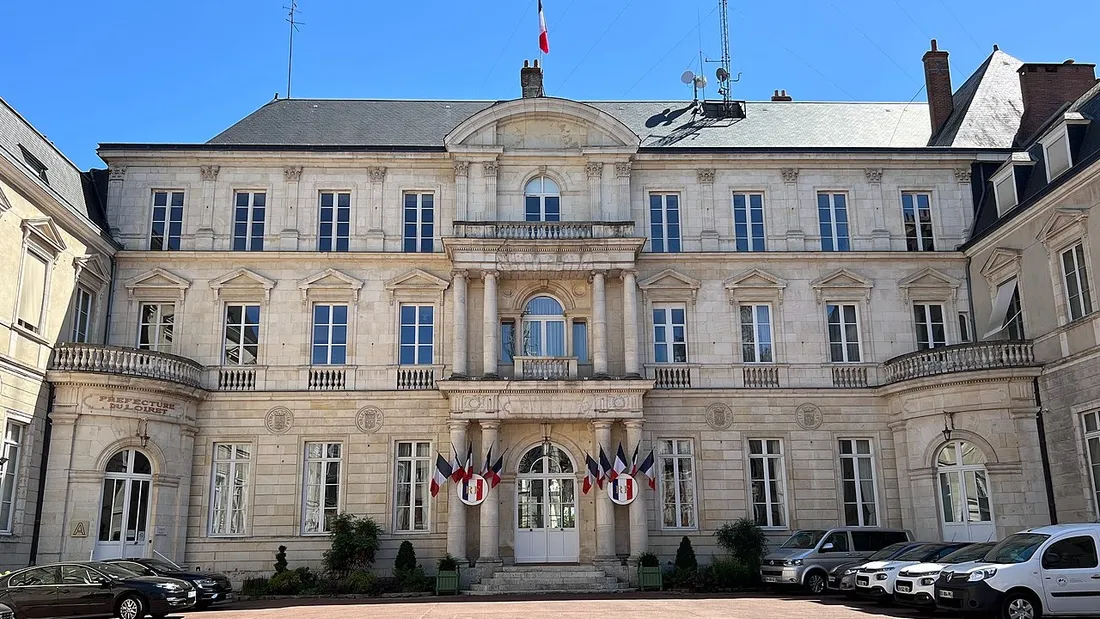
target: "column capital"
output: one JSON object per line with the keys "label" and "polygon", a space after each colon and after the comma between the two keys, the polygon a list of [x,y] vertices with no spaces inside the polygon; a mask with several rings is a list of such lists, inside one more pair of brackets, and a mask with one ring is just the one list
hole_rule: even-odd
{"label": "column capital", "polygon": [[217,165],[200,165],[200,176],[203,181],[216,181],[221,167]]}
{"label": "column capital", "polygon": [[624,426],[628,429],[633,429],[640,430],[644,425],[644,420],[640,419],[629,419],[623,421]]}
{"label": "column capital", "polygon": [[596,269],[591,271],[589,277],[588,281],[593,282],[598,275],[601,279],[606,277],[606,270]]}
{"label": "column capital", "polygon": [[465,269],[453,269],[451,272],[452,279],[453,278],[469,279],[469,271]]}
{"label": "column capital", "polygon": [[486,280],[491,278],[495,280],[499,276],[499,272],[495,270],[482,270],[482,280]]}
{"label": "column capital", "polygon": [[612,420],[606,420],[598,419],[591,422],[594,430],[610,430],[613,422]]}
{"label": "column capital", "polygon": [[588,161],[585,166],[585,170],[587,178],[601,178],[603,175],[604,163],[596,161]]}
{"label": "column capital", "polygon": [[714,183],[715,173],[715,168],[701,168],[696,170],[698,183],[703,184],[711,185]]}
{"label": "column capital", "polygon": [[488,177],[494,178],[496,177],[499,169],[499,164],[495,159],[490,161],[484,161],[482,165],[483,165],[483,172],[485,177],[490,178]]}
{"label": "column capital", "polygon": [[632,162],[630,161],[624,161],[615,163],[615,176],[618,178],[629,178],[631,174]]}
{"label": "column capital", "polygon": [[369,176],[372,183],[380,183],[384,182],[387,170],[387,167],[369,167],[368,172]]}
{"label": "column capital", "polygon": [[479,423],[480,427],[484,430],[499,430],[501,426],[501,420],[480,420]]}
{"label": "column capital", "polygon": [[625,281],[628,277],[636,279],[637,275],[636,269],[630,268],[623,268],[620,274],[620,279]]}
{"label": "column capital", "polygon": [[459,430],[466,430],[468,427],[470,422],[467,420],[461,420],[451,419],[447,421],[448,430],[452,431]]}
{"label": "column capital", "polygon": [[284,178],[286,182],[300,182],[303,166],[288,166],[284,168]]}
{"label": "column capital", "polygon": [[119,182],[124,181],[126,173],[126,167],[122,166],[116,167],[109,167],[109,181],[114,182]]}
{"label": "column capital", "polygon": [[459,160],[455,160],[453,163],[454,174],[456,178],[467,177],[469,169],[469,161]]}

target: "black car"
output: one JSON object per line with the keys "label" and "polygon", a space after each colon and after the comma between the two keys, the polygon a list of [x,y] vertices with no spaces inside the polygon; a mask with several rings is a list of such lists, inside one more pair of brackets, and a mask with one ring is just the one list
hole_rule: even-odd
{"label": "black car", "polygon": [[188,609],[195,604],[197,597],[194,587],[188,582],[176,579],[150,576],[139,576],[128,570],[103,562],[69,562],[26,568],[0,577],[0,601],[12,608],[19,619],[67,618],[110,616],[116,615],[122,619],[141,619],[148,614],[157,619],[171,612]]}
{"label": "black car", "polygon": [[229,580],[225,575],[217,573],[204,573],[187,571],[179,566],[166,561],[155,559],[136,558],[110,560],[109,562],[143,575],[168,577],[187,581],[196,588],[198,596],[196,608],[200,610],[207,608],[213,604],[226,602],[232,600],[232,587]]}

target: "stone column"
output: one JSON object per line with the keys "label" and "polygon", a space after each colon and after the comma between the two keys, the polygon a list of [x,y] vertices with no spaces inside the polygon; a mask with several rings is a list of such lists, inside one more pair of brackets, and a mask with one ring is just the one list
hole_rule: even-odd
{"label": "stone column", "polygon": [[[455,487],[451,485],[448,490],[447,552],[459,560],[460,565],[466,562],[466,506],[461,500]],[[448,424],[451,444],[461,453],[465,453],[467,438],[467,421],[451,420]]]}
{"label": "stone column", "polygon": [[497,161],[487,161],[483,163],[483,167],[485,186],[485,219],[492,222],[498,218],[497,211],[497,176],[499,165]]}
{"label": "stone column", "polygon": [[[646,502],[646,492],[640,488],[634,500],[629,506],[629,524],[630,558],[635,560],[648,549],[648,528]],[[644,420],[628,420],[623,422],[626,428],[626,437],[628,454],[633,453],[633,449],[641,443]]]}
{"label": "stone column", "polygon": [[[126,171],[126,167],[111,167],[109,171],[107,213],[111,235],[117,239],[121,236],[121,230],[118,219],[121,214],[121,200]],[[185,221],[183,230],[187,231],[187,225]]]}
{"label": "stone column", "polygon": [[619,221],[626,221],[631,220],[630,189],[631,161],[620,162],[615,164],[616,186],[615,215],[615,219]]}
{"label": "stone column", "polygon": [[469,162],[456,160],[453,163],[456,187],[456,197],[455,220],[462,221],[468,220],[468,178]]}
{"label": "stone column", "polygon": [[[885,191],[881,182],[883,172],[881,168],[868,168],[864,171],[873,205],[873,227],[872,231],[873,247],[874,251],[885,251],[890,249],[890,232],[887,228],[884,209]],[[852,209],[849,204],[849,212],[856,212]]]}
{"label": "stone column", "polygon": [[453,346],[452,377],[464,377],[468,376],[467,361],[467,339],[468,335],[467,322],[467,307],[468,273],[464,270],[455,270],[453,274]]}
{"label": "stone column", "polygon": [[[216,190],[216,180],[221,167],[217,165],[200,165],[200,174],[202,181],[202,211],[200,215],[200,225],[195,235],[195,250],[214,250],[214,221]],[[230,217],[232,217],[232,209],[226,209]],[[231,223],[227,228],[231,231]]]}
{"label": "stone column", "polygon": [[[596,519],[596,561],[607,561],[614,560],[616,556],[615,539],[615,527],[614,506],[606,490],[597,489],[595,495]],[[592,422],[594,430],[595,447],[593,453],[597,454],[597,459],[601,446],[605,454],[611,453],[611,420],[597,420]]]}
{"label": "stone column", "polygon": [[[802,228],[801,216],[799,206],[798,177],[800,171],[796,168],[782,168],[781,173],[784,184],[787,209],[787,225],[786,238],[788,251],[801,251],[805,249],[805,233]],[[815,200],[814,205],[815,212],[817,207]]]}
{"label": "stone column", "polygon": [[718,243],[719,237],[716,227],[716,207],[714,193],[715,168],[710,168],[697,169],[697,180],[701,190],[702,215],[701,247],[703,251],[718,251],[719,247]]}
{"label": "stone column", "polygon": [[606,376],[608,371],[607,348],[607,326],[606,307],[605,274],[601,271],[593,271],[592,275],[593,331],[593,348],[592,352],[593,366],[593,372],[595,376]]}
{"label": "stone column", "polygon": [[[490,491],[486,499],[480,506],[480,550],[478,564],[487,561],[495,562],[499,561],[499,508],[501,500],[501,494],[499,490],[494,492]],[[485,420],[480,422],[482,438],[481,453],[486,453],[491,445],[494,450],[494,457],[501,453],[500,447],[497,443],[500,422],[495,420]]]}
{"label": "stone column", "polygon": [[[283,226],[279,234],[279,248],[284,251],[297,251],[299,242],[299,230],[298,226],[299,212],[299,189],[303,166],[289,166],[284,168],[285,190],[285,204],[283,210]],[[270,214],[272,210],[270,206],[266,211]]]}
{"label": "stone column", "polygon": [[499,329],[498,320],[497,275],[496,271],[487,271],[483,273],[484,287],[483,346],[483,375],[487,377],[497,377],[498,353],[499,349],[498,334]]}
{"label": "stone column", "polygon": [[367,236],[367,251],[382,251],[384,247],[384,228],[383,213],[384,209],[383,200],[384,183],[387,169],[383,167],[370,167],[368,171],[370,179],[371,193],[370,212]]}
{"label": "stone column", "polygon": [[640,377],[639,350],[636,273],[629,269],[624,269],[621,275],[623,283],[623,309],[625,373],[626,377]]}
{"label": "stone column", "polygon": [[585,169],[588,182],[589,212],[589,219],[596,221],[604,221],[607,219],[603,211],[602,200],[602,180],[604,164],[601,162],[590,161],[586,163]]}

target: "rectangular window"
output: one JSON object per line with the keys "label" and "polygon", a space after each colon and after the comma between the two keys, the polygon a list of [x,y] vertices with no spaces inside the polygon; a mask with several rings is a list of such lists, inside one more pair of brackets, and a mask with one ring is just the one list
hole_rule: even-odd
{"label": "rectangular window", "polygon": [[772,340],[770,305],[764,304],[751,305],[740,305],[741,340],[742,346],[742,360],[746,363],[774,363]]}
{"label": "rectangular window", "polygon": [[840,439],[839,444],[842,484],[842,492],[844,515],[844,523],[849,526],[878,526],[874,472],[874,460],[871,439]]}
{"label": "rectangular window", "polygon": [[661,439],[659,443],[659,469],[662,506],[662,528],[696,528],[693,441],[689,439]]}
{"label": "rectangular window", "polygon": [[0,490],[0,532],[11,533],[13,529],[16,496],[18,488],[21,447],[26,425],[9,421],[6,426],[3,450],[4,463],[0,472],[0,479],[2,479],[2,490]]}
{"label": "rectangular window", "polygon": [[654,253],[676,253],[681,251],[679,195],[674,193],[664,194],[655,193],[650,195],[651,241],[651,248]]}
{"label": "rectangular window", "polygon": [[973,342],[973,331],[970,319],[969,312],[958,312],[959,334],[960,342],[965,343]]}
{"label": "rectangular window", "polygon": [[917,346],[919,351],[946,345],[946,336],[943,305],[937,304],[923,304],[919,303],[913,305]]}
{"label": "rectangular window", "polygon": [[224,363],[228,365],[253,365],[257,363],[259,330],[260,307],[256,305],[227,305],[226,310],[226,316],[224,342]]}
{"label": "rectangular window", "polygon": [[574,321],[572,327],[573,352],[573,356],[577,357],[578,363],[587,363],[589,360],[587,335],[588,331],[586,321]]}
{"label": "rectangular window", "polygon": [[1004,323],[1003,327],[1009,340],[1019,341],[1025,339],[1024,326],[1022,314],[1022,309],[1018,286],[1014,286],[1014,290],[1006,311]]}
{"label": "rectangular window", "polygon": [[346,363],[348,305],[315,304],[314,308],[313,323],[313,339],[311,361],[312,365],[341,365]]}
{"label": "rectangular window", "polygon": [[404,252],[434,252],[434,193],[405,193],[404,198]]}
{"label": "rectangular window", "polygon": [[1083,251],[1083,244],[1079,243],[1074,246],[1062,252],[1061,255],[1069,320],[1075,320],[1092,312],[1091,299],[1085,257]]}
{"label": "rectangular window", "polygon": [[1014,171],[1010,170],[1007,176],[1006,176],[995,183],[995,196],[999,214],[1002,214],[1015,206],[1017,202]]}
{"label": "rectangular window", "polygon": [[855,363],[861,360],[859,341],[859,329],[857,317],[858,307],[853,304],[827,304],[827,320],[831,362],[846,362]]}
{"label": "rectangular window", "polygon": [[302,530],[303,534],[314,534],[331,532],[330,522],[339,513],[342,460],[342,444],[337,442],[308,442],[305,446],[306,455],[303,485],[303,511]]}
{"label": "rectangular window", "polygon": [[656,363],[686,363],[686,311],[683,305],[655,305],[653,311],[654,347],[654,359]]}
{"label": "rectangular window", "polygon": [[1100,412],[1090,412],[1083,415],[1085,445],[1086,449],[1087,464],[1092,482],[1094,518],[1100,519]]}
{"label": "rectangular window", "polygon": [[430,442],[424,441],[399,441],[396,446],[397,452],[395,490],[395,531],[410,532],[429,530],[429,486],[432,474],[432,452]]}
{"label": "rectangular window", "polygon": [[233,244],[233,251],[263,251],[266,202],[266,192],[236,192],[235,197],[235,206]]}
{"label": "rectangular window", "polygon": [[250,460],[252,448],[248,443],[215,443],[212,473],[211,512],[209,531],[210,536],[242,535],[246,533],[248,494],[248,488],[250,480]]}
{"label": "rectangular window", "polygon": [[733,193],[733,204],[734,231],[736,251],[765,251],[765,244],[763,194],[757,193]]}
{"label": "rectangular window", "polygon": [[318,251],[327,252],[345,252],[349,250],[350,227],[350,202],[351,194],[347,192],[321,192],[319,210]]}
{"label": "rectangular window", "polygon": [[1067,133],[1063,130],[1058,138],[1046,145],[1044,153],[1048,175],[1048,182],[1067,170],[1071,167],[1070,153],[1068,144]]}
{"label": "rectangular window", "polygon": [[49,261],[32,251],[25,250],[23,263],[17,320],[19,326],[29,331],[37,333],[41,331]]}
{"label": "rectangular window", "polygon": [[74,303],[73,314],[72,341],[78,343],[87,343],[91,335],[91,331],[93,323],[93,312],[95,296],[94,294],[82,286],[77,286]]}
{"label": "rectangular window", "polygon": [[409,305],[401,304],[400,309],[400,348],[399,361],[401,365],[429,365],[433,363],[434,324],[434,306],[428,305]]}
{"label": "rectangular window", "polygon": [[931,196],[925,193],[902,192],[903,217],[908,251],[934,251],[932,219],[930,204]]}
{"label": "rectangular window", "polygon": [[785,493],[786,494],[783,456],[781,441],[777,439],[749,439],[749,463],[754,522],[761,527],[785,527],[786,521]]}
{"label": "rectangular window", "polygon": [[511,320],[501,321],[500,328],[500,339],[501,351],[500,358],[502,363],[506,364],[510,364],[514,362],[514,352],[516,348],[515,336],[515,322]]}
{"label": "rectangular window", "polygon": [[150,250],[179,250],[182,231],[184,196],[184,191],[154,191],[153,195],[151,229],[150,234]]}
{"label": "rectangular window", "polygon": [[849,228],[846,203],[848,194],[840,193],[820,192],[817,197],[822,251],[850,251],[849,234]]}
{"label": "rectangular window", "polygon": [[139,329],[138,348],[161,352],[171,352],[174,336],[174,303],[153,303],[151,304],[142,304],[141,308]]}
{"label": "rectangular window", "polygon": [[[544,193],[540,193],[536,195],[525,195],[525,221],[530,222],[555,222],[560,221],[560,196]],[[542,178],[542,181],[545,185],[550,183],[549,179]],[[530,181],[536,183],[537,181]]]}

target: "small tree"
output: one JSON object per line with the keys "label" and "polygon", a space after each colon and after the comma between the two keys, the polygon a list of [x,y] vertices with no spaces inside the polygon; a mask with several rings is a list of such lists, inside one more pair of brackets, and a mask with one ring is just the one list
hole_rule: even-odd
{"label": "small tree", "polygon": [[395,561],[394,570],[398,573],[414,569],[417,565],[414,547],[408,540],[404,540],[400,545]]}
{"label": "small tree", "polygon": [[286,553],[287,547],[284,545],[280,545],[275,556],[276,561],[274,565],[275,573],[278,574],[287,570],[288,564],[286,557]]}
{"label": "small tree", "polygon": [[331,548],[323,553],[323,562],[326,570],[336,576],[341,578],[356,570],[368,569],[373,563],[380,544],[381,527],[370,517],[359,518],[353,515],[344,513],[334,517],[331,522]]}
{"label": "small tree", "polygon": [[698,564],[695,553],[690,540],[687,536],[684,535],[678,548],[674,565],[677,569],[684,570],[697,570]]}
{"label": "small tree", "polygon": [[731,523],[727,522],[715,532],[719,546],[740,562],[754,574],[759,567],[761,559],[767,550],[767,539],[761,528],[753,521],[747,518],[741,518]]}

